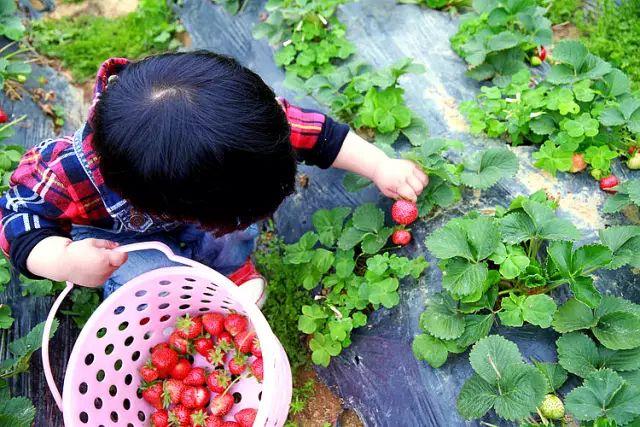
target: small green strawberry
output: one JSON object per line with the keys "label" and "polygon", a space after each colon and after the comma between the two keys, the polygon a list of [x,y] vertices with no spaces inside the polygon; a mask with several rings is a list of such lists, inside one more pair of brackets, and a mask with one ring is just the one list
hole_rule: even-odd
{"label": "small green strawberry", "polygon": [[539,409],[541,414],[545,417],[552,420],[556,420],[560,419],[564,417],[565,409],[562,400],[558,397],[552,394],[545,395],[545,397]]}

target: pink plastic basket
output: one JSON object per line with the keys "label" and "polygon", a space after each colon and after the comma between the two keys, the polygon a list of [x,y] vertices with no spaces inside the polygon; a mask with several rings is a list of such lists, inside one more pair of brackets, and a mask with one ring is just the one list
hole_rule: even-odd
{"label": "pink plastic basket", "polygon": [[[50,368],[48,338],[54,317],[61,303],[74,286],[70,282],[56,300],[48,316],[43,336],[42,357],[47,383],[64,418],[65,426],[148,426],[153,408],[136,395],[139,382],[138,369],[149,357],[149,350],[153,345],[166,340],[177,317],[187,314],[194,315],[212,311],[225,312],[234,311],[248,316],[260,341],[264,360],[264,377],[262,385],[252,377],[240,380],[231,390],[238,402],[226,419],[232,420],[235,412],[247,407],[259,408],[254,426],[282,426],[286,420],[291,399],[292,385],[290,366],[284,350],[255,303],[244,295],[242,289],[221,274],[192,260],[174,255],[168,246],[159,243],[139,243],[118,248],[126,252],[153,249],[163,252],[170,260],[185,265],[158,269],[139,276],[118,289],[102,303],[83,328],[73,348],[67,367],[62,397],[56,385]],[[205,366],[206,361],[198,355],[194,365]]]}

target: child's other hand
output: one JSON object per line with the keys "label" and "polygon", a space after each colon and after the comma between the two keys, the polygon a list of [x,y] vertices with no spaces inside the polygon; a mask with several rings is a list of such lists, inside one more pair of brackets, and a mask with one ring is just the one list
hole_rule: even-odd
{"label": "child's other hand", "polygon": [[415,163],[408,160],[398,159],[388,159],[378,164],[374,174],[372,180],[384,195],[391,198],[397,199],[401,198],[415,202],[428,183],[428,176]]}
{"label": "child's other hand", "polygon": [[96,287],[100,286],[121,266],[125,263],[128,257],[126,253],[120,252],[114,250],[119,244],[106,240],[90,238],[69,243],[65,251],[64,258],[69,264],[68,276],[64,280],[80,285],[90,287]]}

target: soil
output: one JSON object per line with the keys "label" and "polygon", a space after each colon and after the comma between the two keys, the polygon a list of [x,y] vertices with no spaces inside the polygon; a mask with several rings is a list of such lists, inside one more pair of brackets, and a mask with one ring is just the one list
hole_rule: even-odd
{"label": "soil", "polygon": [[299,414],[294,417],[293,421],[302,427],[322,427],[328,423],[335,426],[338,421],[341,427],[364,427],[363,423],[358,416],[353,410],[344,410],[342,401],[323,383],[318,378],[314,370],[300,370],[296,375],[295,381],[300,385],[311,379],[315,382],[313,396],[308,399],[306,408]]}
{"label": "soil", "polygon": [[576,39],[580,37],[580,32],[576,26],[569,22],[559,24],[552,26],[553,33],[553,37],[554,41],[566,39]]}
{"label": "soil", "polygon": [[125,15],[136,10],[139,0],[89,0],[79,3],[63,3],[57,4],[55,10],[49,14],[49,18],[58,19],[64,17],[70,17],[89,14],[103,16],[108,18],[112,18]]}

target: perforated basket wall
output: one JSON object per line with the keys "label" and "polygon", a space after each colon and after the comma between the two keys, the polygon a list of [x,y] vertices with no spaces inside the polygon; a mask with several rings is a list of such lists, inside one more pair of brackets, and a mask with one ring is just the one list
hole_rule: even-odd
{"label": "perforated basket wall", "polygon": [[[231,390],[238,403],[225,419],[233,420],[233,413],[246,407],[259,408],[255,426],[282,426],[286,420],[291,398],[291,373],[287,355],[254,302],[246,300],[239,288],[222,275],[205,267],[199,268],[179,266],[160,269],[142,275],[126,284],[105,300],[82,330],[70,356],[62,392],[65,426],[148,426],[153,408],[136,394],[140,380],[137,371],[150,355],[149,349],[156,344],[166,340],[177,317],[187,314],[194,315],[215,311],[226,313],[232,310],[248,316],[262,346],[264,362],[264,379],[261,385],[252,377],[241,380]],[[198,366],[205,366],[206,361],[198,355],[194,363]]]}

